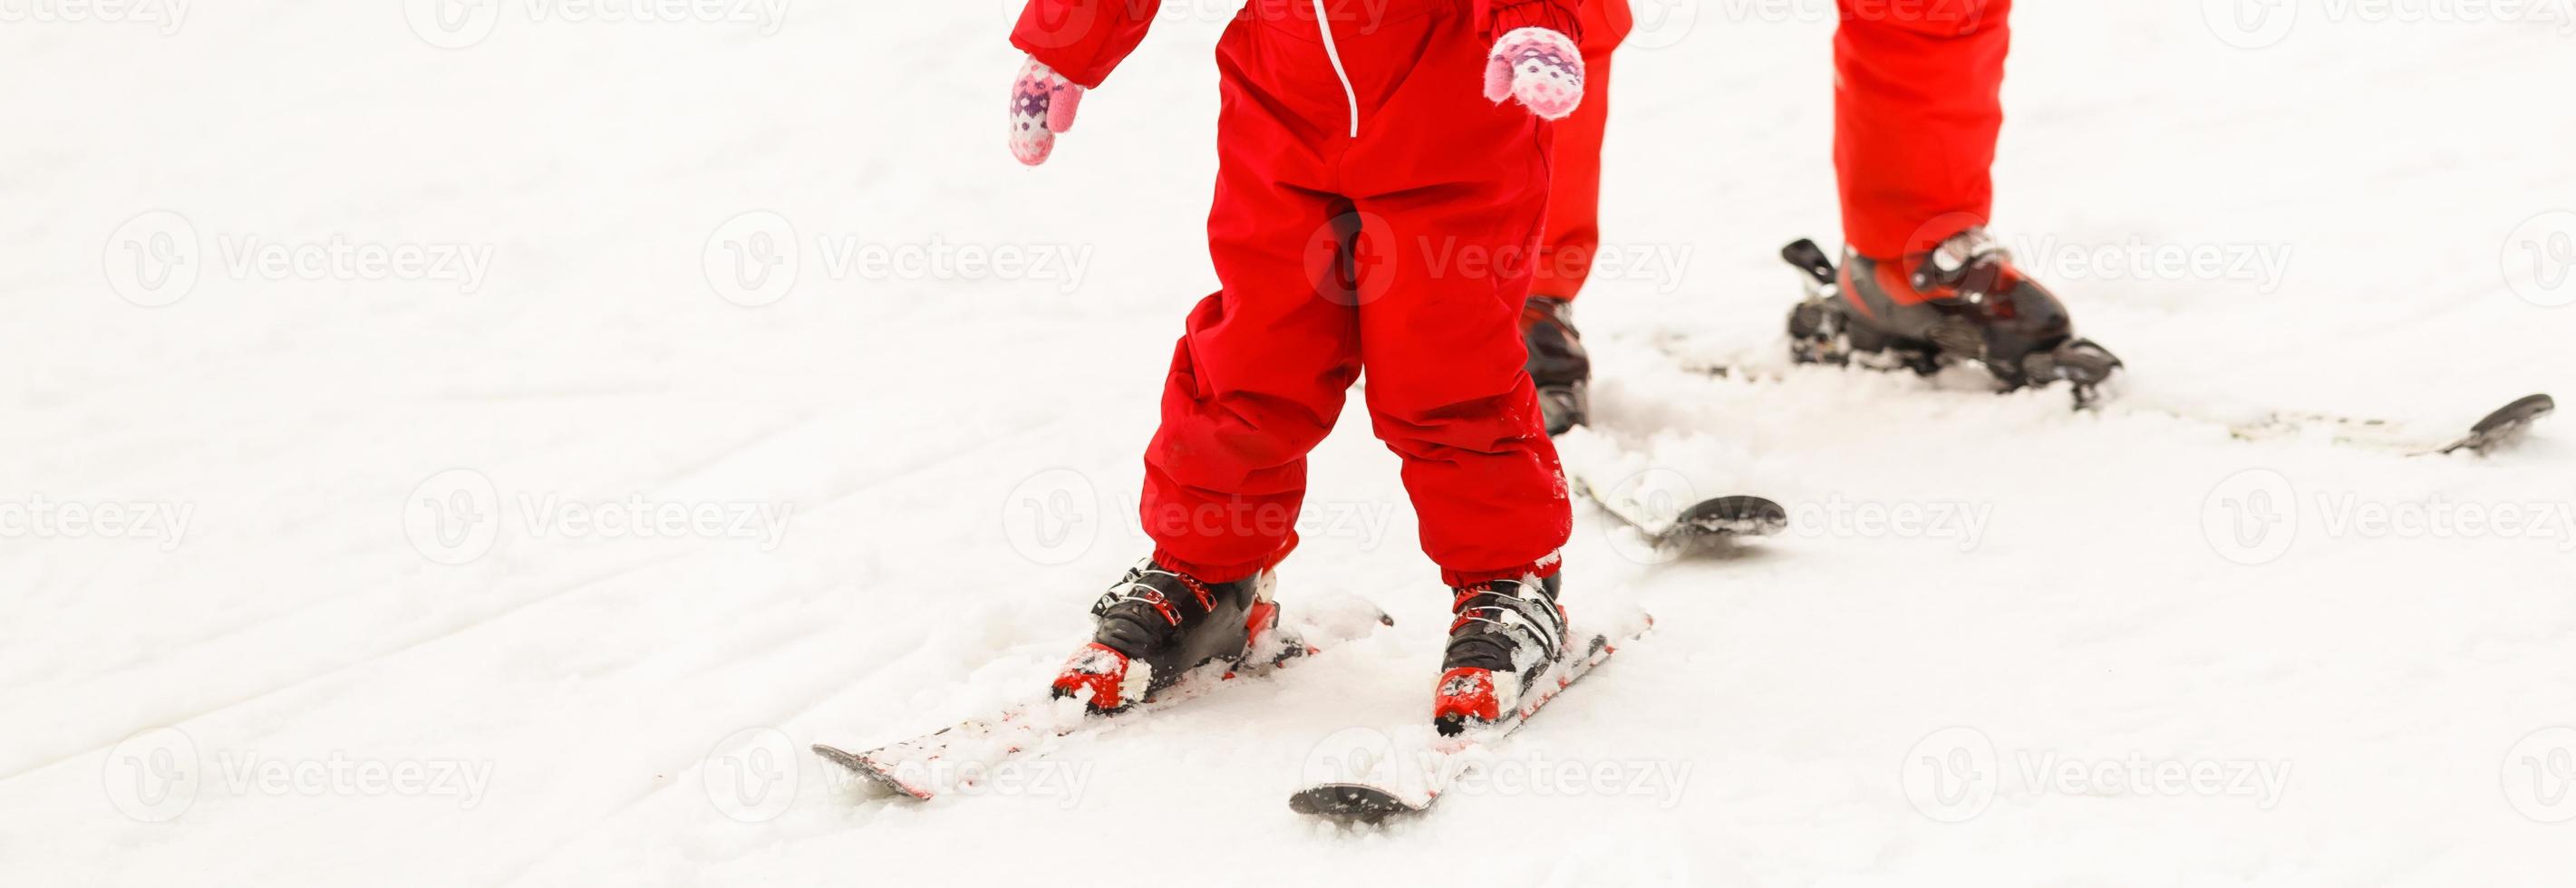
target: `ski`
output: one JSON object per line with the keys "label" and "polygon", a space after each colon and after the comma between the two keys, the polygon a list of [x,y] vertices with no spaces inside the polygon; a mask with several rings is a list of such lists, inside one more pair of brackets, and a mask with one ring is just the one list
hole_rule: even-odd
{"label": "ski", "polygon": [[[2413,457],[2447,455],[2464,452],[2485,455],[2507,449],[2527,439],[2533,426],[2555,413],[2554,397],[2545,393],[2525,396],[2487,413],[2464,431],[2426,432],[2418,422],[2283,410],[2258,411],[2237,417],[2188,408],[2137,403],[2129,399],[2096,400],[2079,408],[2079,412],[2103,415],[2156,415],[2183,422],[2224,427],[2231,438],[2247,442],[2293,440],[2317,435],[2337,445]],[[1685,370],[1720,378],[1775,381],[1786,377],[1780,373],[1725,364],[1696,363],[1667,351]],[[1853,362],[1869,369],[1904,369],[1875,367]]]}
{"label": "ski", "polygon": [[1106,729],[1192,701],[1219,688],[1242,684],[1393,623],[1392,618],[1376,607],[1354,600],[1344,612],[1293,630],[1284,623],[1254,640],[1240,661],[1202,665],[1150,699],[1114,713],[1092,714],[1081,700],[1048,696],[1016,704],[997,714],[972,719],[907,740],[855,752],[825,744],[812,745],[814,754],[895,795],[925,801],[973,787],[975,779],[1014,757],[1036,750],[1047,741],[1087,730]]}
{"label": "ski", "polygon": [[1503,720],[1457,736],[1437,738],[1409,759],[1419,770],[1402,771],[1409,758],[1390,750],[1362,755],[1363,761],[1354,762],[1363,773],[1313,783],[1291,795],[1289,805],[1294,812],[1346,825],[1374,825],[1393,818],[1425,814],[1460,777],[1491,752],[1491,747],[1524,726],[1540,709],[1590,673],[1624,645],[1643,637],[1654,625],[1651,617],[1640,613],[1633,631],[1580,633],[1577,648],[1585,652],[1560,664],[1554,679],[1542,678],[1530,698]]}
{"label": "ski", "polygon": [[1650,524],[1649,520],[1611,503],[1588,482],[1579,477],[1571,478],[1574,492],[1624,526],[1632,529],[1658,550],[1685,549],[1740,540],[1775,536],[1788,529],[1788,511],[1776,502],[1756,496],[1726,496],[1703,501],[1682,510],[1659,528]]}
{"label": "ski", "polygon": [[[2410,456],[2447,455],[2463,451],[2485,454],[2511,446],[2526,438],[2532,425],[2555,412],[2554,398],[2546,394],[2535,394],[2518,399],[2491,412],[2472,425],[2464,435],[2437,439],[2413,433],[2407,424],[2388,420],[2352,418],[2313,413],[2274,412],[2256,421],[2229,423],[2231,437],[2251,441],[2301,437],[2321,430],[2339,444],[2386,450]],[[2159,411],[2187,421],[2196,418],[2179,411]]]}

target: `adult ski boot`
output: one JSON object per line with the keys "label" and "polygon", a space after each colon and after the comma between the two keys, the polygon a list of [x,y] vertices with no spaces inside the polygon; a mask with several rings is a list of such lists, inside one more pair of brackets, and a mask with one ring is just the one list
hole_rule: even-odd
{"label": "adult ski boot", "polygon": [[1793,358],[1801,363],[1860,364],[1877,369],[1909,369],[1928,376],[1949,362],[1970,361],[1984,366],[2006,390],[2064,381],[2071,385],[2078,408],[2091,405],[2122,362],[2101,346],[2076,336],[2064,305],[2044,287],[2020,273],[2002,247],[1981,228],[1970,228],[1950,237],[1930,251],[1883,262],[1847,250],[1840,268],[1812,240],[1800,240],[1783,249],[1782,258],[1806,273],[1807,298],[1793,310],[1789,323]]}

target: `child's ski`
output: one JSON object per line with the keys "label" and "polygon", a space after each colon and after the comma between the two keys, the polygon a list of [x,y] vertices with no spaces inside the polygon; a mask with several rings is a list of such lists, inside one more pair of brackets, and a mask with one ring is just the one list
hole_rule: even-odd
{"label": "child's ski", "polygon": [[1612,504],[1589,483],[1578,477],[1571,480],[1575,492],[1612,518],[1637,532],[1657,549],[1685,548],[1717,541],[1729,541],[1774,536],[1786,531],[1788,524],[1787,510],[1776,502],[1756,496],[1725,496],[1701,502],[1684,509],[1659,528],[1650,526],[1648,521]]}
{"label": "child's ski", "polygon": [[897,794],[923,801],[971,787],[997,766],[1052,739],[1085,730],[1103,729],[1182,704],[1216,689],[1265,676],[1283,666],[1391,624],[1393,619],[1372,605],[1355,604],[1363,613],[1292,631],[1284,625],[1254,641],[1243,659],[1232,664],[1216,663],[1200,667],[1146,701],[1108,715],[1089,713],[1081,700],[1041,698],[1014,705],[996,715],[973,719],[911,739],[855,753],[820,743],[811,748],[818,756]]}
{"label": "child's ski", "polygon": [[1395,817],[1427,813],[1448,787],[1493,745],[1521,727],[1531,716],[1614,654],[1618,647],[1641,637],[1652,628],[1653,619],[1640,613],[1641,628],[1621,634],[1585,632],[1576,646],[1585,653],[1567,659],[1553,679],[1542,679],[1530,698],[1506,719],[1459,736],[1440,738],[1414,761],[1421,769],[1412,773],[1383,771],[1408,765],[1401,756],[1391,754],[1369,763],[1370,771],[1366,776],[1315,783],[1293,794],[1288,803],[1293,811],[1345,824],[1373,824]]}

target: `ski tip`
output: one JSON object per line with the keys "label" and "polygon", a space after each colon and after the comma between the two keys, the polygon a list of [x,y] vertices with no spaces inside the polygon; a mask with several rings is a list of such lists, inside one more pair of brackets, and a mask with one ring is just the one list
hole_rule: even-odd
{"label": "ski tip", "polygon": [[813,744],[810,748],[816,755],[868,781],[875,786],[896,795],[926,801],[934,797],[931,792],[905,784],[864,757],[826,744]]}
{"label": "ski tip", "polygon": [[1325,784],[1308,788],[1293,795],[1288,802],[1292,811],[1346,825],[1376,825],[1396,817],[1422,813],[1424,808],[1408,802],[1381,788],[1360,784]]}
{"label": "ski tip", "polygon": [[1758,496],[1727,496],[1706,501],[1693,506],[1676,518],[1674,529],[1687,533],[1740,537],[1763,537],[1774,536],[1786,531],[1789,521],[1787,509],[1776,502]]}
{"label": "ski tip", "polygon": [[2555,411],[2554,397],[2544,393],[2523,397],[2489,414],[2474,425],[2467,436],[2449,445],[2425,453],[2449,454],[2464,450],[2484,454],[2519,441],[2525,436],[2531,426]]}

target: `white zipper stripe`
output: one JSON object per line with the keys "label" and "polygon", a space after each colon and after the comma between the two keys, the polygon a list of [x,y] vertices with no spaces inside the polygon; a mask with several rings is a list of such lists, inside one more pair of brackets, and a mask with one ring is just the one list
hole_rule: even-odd
{"label": "white zipper stripe", "polygon": [[1355,88],[1340,56],[1324,0],[1313,0],[1313,7],[1317,15],[1319,29],[1328,58],[1344,90],[1351,116],[1350,137],[1356,139],[1360,136],[1361,114]]}

